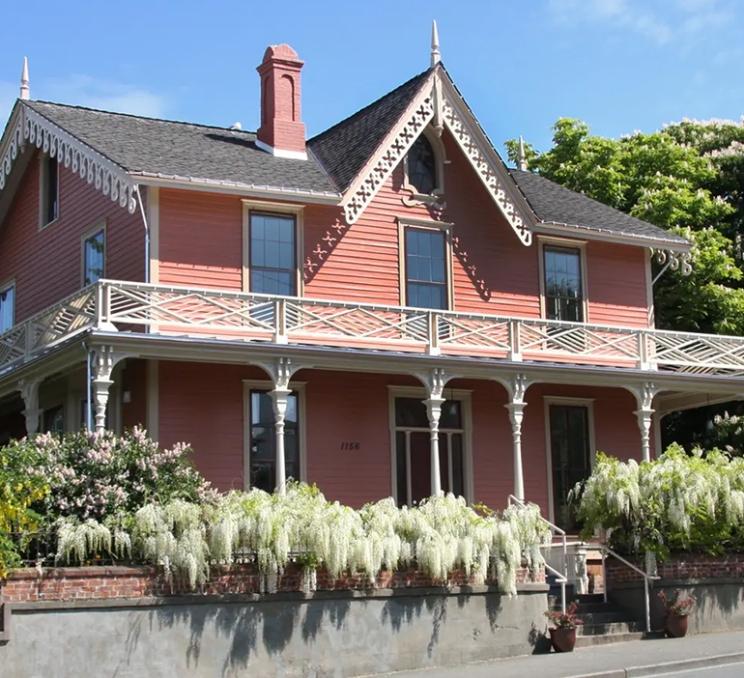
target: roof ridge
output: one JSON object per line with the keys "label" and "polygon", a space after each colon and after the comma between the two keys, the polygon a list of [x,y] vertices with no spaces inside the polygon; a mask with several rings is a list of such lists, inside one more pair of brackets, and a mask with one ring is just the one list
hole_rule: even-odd
{"label": "roof ridge", "polygon": [[183,120],[176,120],[114,111],[79,105],[56,102],[45,100],[36,99],[24,102],[28,105],[39,104],[55,106],[68,109],[73,109],[114,116],[170,124],[181,125],[209,129],[213,129],[238,133],[256,135],[256,131],[211,125],[203,123],[191,122]]}
{"label": "roof ridge", "polygon": [[356,118],[361,116],[370,109],[377,105],[383,100],[393,95],[400,90],[410,85],[418,79],[422,79],[436,68],[436,66],[427,69],[408,79],[408,80],[389,91],[355,112],[339,121],[330,127],[310,138],[307,142],[309,144],[320,139],[333,131],[337,128],[348,123]]}

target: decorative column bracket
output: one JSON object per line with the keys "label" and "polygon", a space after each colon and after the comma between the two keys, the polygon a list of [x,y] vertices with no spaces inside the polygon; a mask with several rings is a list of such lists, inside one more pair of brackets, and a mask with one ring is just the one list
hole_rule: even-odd
{"label": "decorative column bracket", "polygon": [[525,500],[523,466],[521,445],[522,425],[526,405],[525,398],[526,391],[530,384],[527,375],[523,373],[516,373],[506,385],[510,400],[505,406],[508,411],[512,430],[513,450],[514,496],[521,501]]}
{"label": "decorative column bracket", "polygon": [[445,401],[443,394],[448,378],[443,368],[435,368],[421,380],[426,384],[427,392],[427,397],[423,402],[426,407],[430,430],[430,489],[432,497],[442,495],[439,438],[439,425],[441,416],[442,406]]}
{"label": "decorative column bracket", "polygon": [[94,355],[91,386],[95,411],[95,433],[104,433],[106,426],[106,413],[110,387],[114,383],[111,377],[113,371],[117,364],[130,355],[115,352],[113,347],[109,345],[102,345],[94,348]]}
{"label": "decorative column bracket", "polygon": [[25,420],[26,435],[30,436],[38,432],[41,412],[39,405],[39,390],[42,380],[39,378],[35,379],[25,379],[19,382],[19,388],[25,407],[23,413]]}

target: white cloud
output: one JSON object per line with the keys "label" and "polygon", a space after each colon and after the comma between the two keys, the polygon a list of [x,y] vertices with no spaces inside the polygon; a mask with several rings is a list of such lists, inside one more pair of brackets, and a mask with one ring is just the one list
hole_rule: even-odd
{"label": "white cloud", "polygon": [[602,24],[635,33],[663,46],[676,38],[689,38],[724,25],[730,19],[730,12],[720,0],[675,0],[667,9],[662,16],[650,10],[642,0],[548,0],[548,6],[554,17],[560,22],[573,24],[586,23]]}
{"label": "white cloud", "polygon": [[153,117],[163,117],[168,108],[168,97],[139,86],[94,78],[90,76],[79,74],[40,82],[38,89],[32,84],[32,93],[34,97],[60,102],[113,111]]}

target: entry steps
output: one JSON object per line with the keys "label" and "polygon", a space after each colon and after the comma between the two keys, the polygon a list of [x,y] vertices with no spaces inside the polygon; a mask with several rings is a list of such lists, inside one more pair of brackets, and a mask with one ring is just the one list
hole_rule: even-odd
{"label": "entry steps", "polygon": [[[584,622],[577,629],[576,648],[641,639],[645,636],[644,629],[644,623],[634,618],[621,608],[612,602],[604,602],[603,594],[579,594],[572,597],[567,596],[567,606],[572,599],[578,602],[577,616]],[[554,610],[560,610],[560,595],[551,594],[550,601]]]}

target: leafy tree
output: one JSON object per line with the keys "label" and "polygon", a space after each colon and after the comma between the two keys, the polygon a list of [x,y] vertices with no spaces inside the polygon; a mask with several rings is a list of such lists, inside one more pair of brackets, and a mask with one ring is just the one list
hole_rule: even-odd
{"label": "leafy tree", "polygon": [[[654,293],[657,327],[675,330],[744,335],[744,263],[742,254],[744,233],[744,117],[739,121],[681,121],[652,133],[638,132],[616,139],[592,135],[587,124],[577,119],[562,118],[555,122],[552,147],[543,153],[526,143],[525,152],[529,168],[558,183],[653,224],[685,236],[691,241],[692,275],[685,277],[678,271],[666,270],[655,285]],[[740,412],[740,407],[730,404],[665,419],[665,441],[680,440],[689,448],[694,444],[726,446],[725,435],[713,422],[714,416],[725,411]],[[517,163],[520,142],[510,139],[506,144],[510,160]],[[739,440],[729,446],[743,454]]]}

